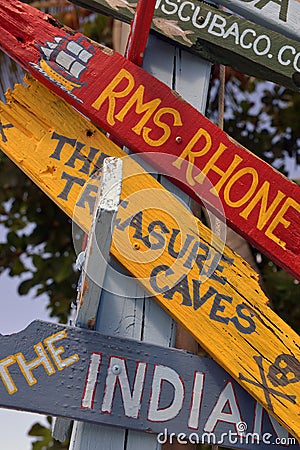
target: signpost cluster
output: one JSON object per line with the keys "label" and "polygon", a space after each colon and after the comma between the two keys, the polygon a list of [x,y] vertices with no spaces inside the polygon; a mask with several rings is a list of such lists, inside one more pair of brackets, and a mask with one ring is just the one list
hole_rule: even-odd
{"label": "signpost cluster", "polygon": [[[248,18],[254,18],[254,23],[242,17],[217,9],[211,5],[194,0],[157,0],[151,29],[159,36],[173,42],[191,52],[210,61],[230,66],[241,72],[278,83],[298,92],[300,85],[299,79],[300,65],[299,57],[300,51],[298,22],[299,18],[299,4],[297,0],[269,1],[222,0],[216,2],[224,5]],[[99,12],[129,23],[133,19],[135,0],[123,2],[112,0],[72,0],[76,4]],[[288,21],[281,20],[288,13]]]}
{"label": "signpost cluster", "polygon": [[[1,406],[39,412],[81,421],[74,429],[71,449],[96,448],[100,429],[103,448],[129,448],[154,448],[174,437],[193,444],[203,442],[241,448],[274,445],[296,446],[300,435],[299,419],[300,377],[300,338],[268,306],[268,301],[259,285],[258,276],[243,259],[226,247],[218,230],[210,231],[171,193],[199,201],[220,218],[224,216],[231,227],[300,281],[299,234],[300,191],[298,187],[224,133],[202,114],[209,82],[210,62],[200,62],[199,55],[243,69],[245,63],[250,61],[248,73],[261,74],[260,67],[266,67],[266,77],[295,88],[298,80],[298,42],[198,2],[157,1],[152,26],[155,31],[187,49],[189,53],[153,38],[149,40],[142,69],[110,49],[94,43],[79,33],[71,33],[48,15],[18,1],[0,0],[0,47],[36,78],[7,93],[7,104],[0,104],[1,149],[86,232],[90,232],[84,266],[76,327],[66,327],[36,321],[18,335],[1,337]],[[174,344],[174,322],[184,326],[215,361],[168,348]],[[130,2],[79,0],[83,4],[126,21],[132,19],[135,9]],[[136,46],[134,27],[128,54],[138,65],[142,62],[143,47]],[[92,121],[140,156],[129,156],[95,127]],[[201,79],[204,95],[195,96],[192,81],[195,69],[200,68],[197,84]],[[160,183],[142,167],[146,164],[169,178]],[[134,25],[138,30],[140,17],[136,15]],[[287,64],[288,51],[295,57]],[[139,344],[129,338],[149,342]]]}

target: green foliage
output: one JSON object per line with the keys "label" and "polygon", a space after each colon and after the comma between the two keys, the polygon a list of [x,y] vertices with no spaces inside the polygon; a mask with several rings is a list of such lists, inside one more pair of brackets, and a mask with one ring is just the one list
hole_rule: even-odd
{"label": "green foliage", "polygon": [[105,45],[111,47],[112,45],[112,34],[111,30],[112,20],[107,17],[103,15],[99,14],[95,14],[95,15],[85,22],[82,27],[82,31],[84,35],[89,36],[93,40],[101,43],[105,43]]}
{"label": "green foliage", "polygon": [[0,158],[0,223],[8,230],[4,242],[0,244],[0,273],[6,270],[11,277],[19,277],[20,281],[18,291],[21,296],[33,292],[35,296],[47,294],[49,298],[48,308],[51,316],[59,318],[62,323],[66,322],[69,312],[71,300],[75,298],[78,273],[74,272],[73,267],[75,256],[72,239],[71,222],[64,213],[13,164],[2,152]]}
{"label": "green foliage", "polygon": [[[287,89],[273,84],[246,77],[242,80],[233,77],[226,83],[226,101],[224,130],[239,142],[258,156],[274,166],[287,176],[290,168],[287,164],[287,155],[290,159],[289,165],[295,166],[300,163],[300,123],[299,118],[300,98],[299,94],[292,92]],[[253,248],[266,292],[277,314],[299,333],[300,329],[300,285],[291,276]],[[212,89],[213,93],[207,115],[217,121],[217,90]]]}
{"label": "green foliage", "polygon": [[31,428],[27,435],[35,437],[38,439],[32,443],[32,450],[45,450],[49,449],[54,450],[66,450],[69,448],[69,444],[70,436],[66,441],[62,443],[53,439],[51,432],[52,417],[47,417],[47,420],[50,426],[44,426],[39,423],[35,423]]}

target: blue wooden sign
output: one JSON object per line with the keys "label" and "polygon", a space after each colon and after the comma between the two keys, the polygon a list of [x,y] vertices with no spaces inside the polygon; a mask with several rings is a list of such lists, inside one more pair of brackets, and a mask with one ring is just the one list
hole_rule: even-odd
{"label": "blue wooden sign", "polygon": [[96,332],[34,320],[24,331],[8,336],[0,336],[0,407],[17,409],[134,429],[157,434],[158,443],[176,442],[208,443],[240,448],[254,449],[258,444],[262,450],[273,444],[282,447],[299,446],[295,439],[283,428],[219,366],[208,357],[199,357],[180,350],[168,349],[135,341],[106,336]]}

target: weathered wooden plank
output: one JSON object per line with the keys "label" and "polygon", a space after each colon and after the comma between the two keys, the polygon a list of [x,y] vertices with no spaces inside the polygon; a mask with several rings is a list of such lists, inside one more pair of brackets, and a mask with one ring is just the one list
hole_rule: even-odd
{"label": "weathered wooden plank", "polygon": [[139,66],[143,65],[142,64],[143,58],[149,34],[153,16],[156,0],[138,0],[134,17],[131,27],[130,35],[128,39],[126,56],[130,61]]}
{"label": "weathered wooden plank", "polygon": [[[215,2],[221,4],[255,22],[298,41],[300,40],[300,31],[299,27],[300,15],[300,3],[296,0],[280,0],[276,1],[270,0],[218,0]],[[296,66],[299,59],[299,55],[296,60]]]}
{"label": "weathered wooden plank", "polygon": [[300,447],[274,419],[260,411],[259,406],[229,375],[210,358],[200,357],[186,352],[104,335],[99,333],[35,320],[24,331],[8,336],[0,335],[0,406],[8,408],[72,418],[87,422],[104,424],[156,433],[157,443],[169,442],[171,433],[173,441],[185,442],[219,444],[229,447],[255,449],[257,445],[262,450],[275,443],[280,447]]}
{"label": "weathered wooden plank", "polygon": [[87,247],[85,251],[85,259],[82,271],[82,288],[79,299],[78,312],[76,319],[76,325],[82,328],[88,328],[93,329],[96,321],[101,292],[108,263],[113,229],[113,225],[114,217],[117,213],[120,200],[122,177],[122,160],[117,158],[104,158],[103,171],[100,184],[100,177],[98,177],[99,183],[99,188],[95,203],[93,218],[88,237]]}
{"label": "weathered wooden plank", "polygon": [[[102,288],[104,281],[108,264],[112,235],[114,215],[117,213],[120,198],[122,178],[122,159],[112,158],[104,158],[100,184],[100,173],[98,176],[99,185],[93,213],[91,227],[89,231],[86,249],[77,257],[82,259],[81,266],[80,288],[78,294],[76,307],[77,311],[75,325],[82,328],[94,329],[100,302]],[[52,424],[52,436],[63,443],[67,438],[71,423],[70,421],[63,418],[55,419]]]}
{"label": "weathered wooden plank", "polygon": [[[281,34],[267,28],[269,22],[270,0],[263,1],[253,0],[249,2],[241,0],[220,0],[230,8],[239,4],[239,10],[252,11],[252,19],[256,10],[255,23],[214,8],[213,6],[194,0],[157,0],[152,29],[162,37],[173,41],[195,54],[211,61],[230,66],[244,73],[275,82],[299,92],[300,82],[299,78],[300,66],[299,59],[300,45],[298,40],[288,38]],[[71,0],[76,4],[102,13],[129,23],[133,16],[135,4],[134,0],[123,2],[112,0]],[[272,7],[285,10],[288,0],[272,2]],[[296,15],[292,20],[292,8],[289,23],[293,21],[299,34]],[[267,18],[262,15],[262,10],[256,7],[263,8],[267,4]],[[299,10],[296,0],[289,0],[295,5],[293,9]]]}
{"label": "weathered wooden plank", "polygon": [[[123,162],[124,171],[120,206],[114,232],[111,253],[127,269],[170,315],[190,331],[197,341],[253,396],[265,407],[295,436],[299,437],[299,390],[300,338],[266,306],[267,300],[258,284],[257,275],[244,261],[227,248],[223,248],[222,242],[196,219],[155,180],[135,163],[132,157],[124,157]],[[123,152],[92,125],[61,100],[35,82],[26,90],[22,85],[8,94],[8,105],[1,105],[1,123],[14,125],[5,129],[5,140],[0,147],[42,188],[72,217],[76,219],[84,229],[89,229],[94,185],[84,182],[104,158],[102,151],[112,152],[112,156],[122,157]],[[289,378],[281,376],[282,372],[289,371]]]}
{"label": "weathered wooden plank", "polygon": [[221,215],[225,214],[229,225],[259,249],[296,278],[300,279],[300,188],[237,143],[163,84],[110,49],[92,43],[79,33],[70,36],[64,28],[48,16],[23,3],[0,0],[1,9],[0,46],[46,85],[107,131],[121,139],[133,152],[143,152],[143,156],[156,167],[164,167],[165,172],[177,184],[190,195],[205,202],[206,207]]}
{"label": "weathered wooden plank", "polygon": [[7,89],[17,83],[22,82],[25,74],[22,68],[12,60],[4,53],[0,51],[0,100],[5,102],[5,93]]}
{"label": "weathered wooden plank", "polygon": [[[114,263],[115,272],[108,271],[103,288],[101,300],[101,307],[98,315],[99,319],[95,326],[99,326],[98,330],[105,334],[121,336],[131,336],[141,341],[167,347],[174,346],[174,337],[178,335],[178,326],[157,303],[149,300],[141,290],[137,288],[137,283],[130,278],[120,278],[119,269]],[[156,436],[132,430],[120,430],[116,436],[115,431],[103,426],[96,425],[92,426],[87,423],[76,422],[73,427],[71,450],[99,449],[99,445],[104,450],[110,447],[113,438],[113,449],[120,448],[124,450],[160,450],[161,446],[157,441]],[[192,86],[178,85],[178,80],[183,76],[187,77],[183,70],[186,66],[184,56],[186,52],[179,50],[172,45],[162,41],[154,36],[149,36],[142,67],[169,86],[175,86],[177,91],[185,98],[190,98]],[[193,104],[196,108],[200,106],[201,112],[205,110],[205,99],[207,98],[209,73],[208,68],[211,64],[198,58],[194,58],[188,63],[188,78],[192,77],[194,85],[198,81],[197,92],[193,91]],[[189,197],[172,184],[164,177],[160,176],[160,183],[187,204],[191,203]],[[145,169],[157,178],[156,170],[148,167]],[[123,46],[122,41],[127,40],[126,32],[122,32],[121,49]],[[174,67],[178,68],[178,73],[174,73]]]}

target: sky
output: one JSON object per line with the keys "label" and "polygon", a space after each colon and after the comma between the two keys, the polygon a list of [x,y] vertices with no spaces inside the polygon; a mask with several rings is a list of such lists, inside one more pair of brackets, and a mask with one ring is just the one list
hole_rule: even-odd
{"label": "sky", "polygon": [[[34,300],[32,296],[19,296],[17,292],[18,278],[11,278],[5,273],[0,276],[0,305],[1,309],[0,320],[0,334],[10,334],[22,330],[31,322],[36,319],[50,320],[46,310],[46,305],[47,301],[45,297],[40,297]],[[32,450],[31,442],[36,439],[28,438],[27,434],[33,423],[38,421],[42,423],[47,424],[44,416],[0,408],[0,450]],[[19,66],[12,66],[16,69],[9,71],[10,66],[8,57],[1,53],[0,76],[0,98],[3,102],[3,93],[8,87],[12,88],[15,81],[23,79],[23,72]],[[0,227],[0,241],[5,239],[5,234]]]}
{"label": "sky", "polygon": [[[0,305],[2,313],[0,315],[0,334],[9,334],[17,332],[23,329],[35,319],[40,319],[50,321],[46,309],[47,297],[41,297],[37,299],[33,299],[31,295],[25,296],[18,296],[17,289],[18,279],[10,277],[5,273],[0,276]],[[4,450],[31,450],[32,446],[31,443],[36,438],[30,438],[27,434],[33,424],[37,422],[43,424],[47,423],[44,416],[25,412],[9,410],[0,408],[0,448]]]}

